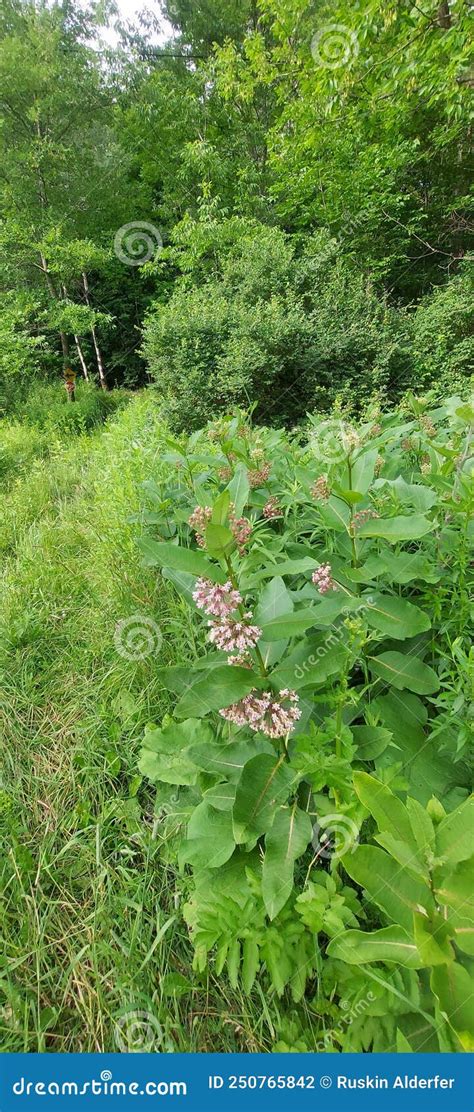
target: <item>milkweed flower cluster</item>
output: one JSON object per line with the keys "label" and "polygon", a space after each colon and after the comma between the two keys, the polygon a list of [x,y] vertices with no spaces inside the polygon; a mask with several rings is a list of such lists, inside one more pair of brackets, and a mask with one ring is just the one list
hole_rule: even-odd
{"label": "milkweed flower cluster", "polygon": [[330,495],[330,491],[326,475],[322,475],[314,483],[311,488],[312,497],[316,500],[321,501],[326,501]]}
{"label": "milkweed flower cluster", "polygon": [[288,689],[284,689],[279,692],[278,699],[269,692],[260,693],[255,690],[238,702],[220,711],[221,716],[228,721],[238,726],[247,726],[256,731],[261,732],[273,739],[285,736],[293,729],[301,714],[298,704],[298,698],[297,693]]}
{"label": "milkweed flower cluster", "polygon": [[264,519],[271,520],[282,516],[282,509],[278,502],[277,498],[273,495],[267,502],[263,508],[262,512]]}
{"label": "milkweed flower cluster", "polygon": [[251,489],[255,489],[263,485],[269,478],[271,471],[271,463],[265,462],[257,469],[248,471],[248,480]]}
{"label": "milkweed flower cluster", "polygon": [[232,469],[228,466],[223,466],[218,469],[218,476],[221,482],[228,483],[232,477]]}
{"label": "milkweed flower cluster", "polygon": [[221,650],[227,652],[245,653],[249,649],[254,648],[262,634],[262,630],[258,626],[249,624],[246,620],[252,617],[251,612],[246,612],[243,617],[238,619],[227,616],[217,621],[210,622],[209,640]]}
{"label": "milkweed flower cluster", "polygon": [[320,594],[324,594],[331,590],[336,590],[336,585],[332,578],[331,564],[327,563],[318,566],[312,574],[312,582],[316,587]]}
{"label": "milkweed flower cluster", "polygon": [[378,518],[379,514],[375,511],[370,509],[367,509],[356,512],[354,515],[351,522],[351,531],[355,532],[357,528],[361,526],[371,519]]}
{"label": "milkweed flower cluster", "polygon": [[210,521],[212,516],[212,508],[197,506],[188,519],[188,523],[195,532],[198,545],[204,548],[205,541],[204,536],[206,528]]}
{"label": "milkweed flower cluster", "polygon": [[252,524],[246,517],[238,517],[231,511],[229,514],[229,526],[232,533],[240,554],[243,555],[252,531]]}
{"label": "milkweed flower cluster", "polygon": [[208,639],[223,651],[238,654],[229,659],[229,663],[249,666],[247,654],[248,650],[254,648],[262,633],[259,626],[251,624],[252,615],[249,610],[238,616],[234,613],[243,603],[242,596],[230,580],[222,585],[213,583],[205,578],[199,578],[196,582],[193,598],[197,607],[215,619],[208,623],[210,628]]}
{"label": "milkweed flower cluster", "polygon": [[232,655],[228,657],[227,664],[231,666],[238,666],[250,669],[252,668],[252,661],[250,657],[247,653],[241,653],[243,654]]}
{"label": "milkweed flower cluster", "polygon": [[230,580],[222,585],[213,583],[203,578],[199,578],[196,582],[195,589],[192,596],[198,608],[215,617],[225,618],[242,604],[243,600],[238,590],[234,588]]}

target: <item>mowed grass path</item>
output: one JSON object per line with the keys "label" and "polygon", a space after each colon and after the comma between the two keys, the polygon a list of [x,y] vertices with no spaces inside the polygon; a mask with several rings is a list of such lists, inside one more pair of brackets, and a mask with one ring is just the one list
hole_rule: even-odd
{"label": "mowed grass path", "polygon": [[[163,435],[154,399],[142,394],[98,432],[70,441],[14,484],[6,494],[0,514],[0,732],[1,754],[0,809],[0,932],[0,1042],[2,1050],[67,1052],[117,1050],[123,1030],[133,1041],[125,1014],[141,1010],[152,1015],[151,1044],[136,1049],[200,1051],[268,1048],[275,1032],[264,999],[250,1002],[194,976],[191,970],[191,952],[179,913],[183,883],[167,865],[158,822],[153,819],[153,796],[137,775],[137,755],[145,722],[158,720],[170,706],[156,678],[157,656],[153,651],[141,660],[125,659],[118,651],[113,637],[118,622],[138,614],[155,620],[164,635],[158,663],[174,662],[193,651],[184,606],[156,572],[142,568],[136,541],[139,527],[127,519],[143,506],[142,481],[160,473]],[[168,973],[179,974],[180,995],[170,994]]]}

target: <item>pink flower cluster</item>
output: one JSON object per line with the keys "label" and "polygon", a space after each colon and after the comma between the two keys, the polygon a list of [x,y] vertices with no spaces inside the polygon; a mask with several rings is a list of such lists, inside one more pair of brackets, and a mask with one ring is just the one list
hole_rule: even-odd
{"label": "pink flower cluster", "polygon": [[232,477],[232,469],[228,466],[223,466],[218,469],[218,476],[221,482],[228,483]]}
{"label": "pink flower cluster", "polygon": [[267,519],[267,520],[271,520],[282,516],[282,510],[280,506],[276,497],[272,495],[263,508],[263,517]]}
{"label": "pink flower cluster", "polygon": [[371,519],[378,518],[379,514],[375,511],[370,509],[364,509],[366,510],[361,510],[355,513],[352,519],[351,526],[351,531],[354,532],[361,526]]}
{"label": "pink flower cluster", "polygon": [[203,578],[199,578],[196,582],[195,589],[192,596],[198,608],[213,616],[220,618],[225,618],[242,604],[243,600],[238,590],[234,589],[230,580],[223,585],[215,584]]}
{"label": "pink flower cluster", "polygon": [[228,721],[239,726],[248,726],[252,729],[263,733],[270,738],[275,739],[287,735],[294,727],[301,714],[298,704],[298,697],[296,693],[288,689],[284,689],[279,692],[278,700],[269,692],[260,693],[253,691],[240,701],[220,711],[221,716]]}
{"label": "pink flower cluster", "polygon": [[204,547],[205,543],[204,536],[206,528],[210,521],[212,516],[212,508],[197,506],[187,521],[191,528],[195,531],[197,542],[200,547]]}
{"label": "pink flower cluster", "polygon": [[330,564],[329,563],[323,564],[316,568],[312,575],[312,582],[317,588],[320,594],[324,594],[331,590],[337,589],[336,585],[332,579],[332,573]]}
{"label": "pink flower cluster", "polygon": [[251,489],[255,489],[262,486],[269,478],[271,471],[271,465],[269,462],[265,462],[257,469],[248,471],[248,479]]}
{"label": "pink flower cluster", "polygon": [[262,630],[257,626],[251,625],[245,620],[252,617],[251,612],[246,612],[243,617],[238,619],[227,616],[217,621],[210,622],[209,640],[224,652],[234,652],[241,654],[254,647],[261,636]]}
{"label": "pink flower cluster", "polygon": [[200,577],[196,582],[193,598],[197,606],[217,620],[208,622],[210,627],[209,640],[223,651],[238,654],[229,659],[229,663],[250,666],[251,662],[247,659],[247,651],[255,646],[262,632],[258,626],[250,624],[251,612],[246,612],[237,617],[231,616],[243,603],[242,596],[229,579],[224,585],[216,584]]}
{"label": "pink flower cluster", "polygon": [[321,475],[311,487],[311,493],[314,499],[325,502],[330,497],[330,490],[327,479],[327,476]]}
{"label": "pink flower cluster", "polygon": [[229,526],[236,542],[238,548],[241,555],[245,554],[245,549],[252,532],[252,524],[246,517],[236,517],[232,510],[229,514]]}

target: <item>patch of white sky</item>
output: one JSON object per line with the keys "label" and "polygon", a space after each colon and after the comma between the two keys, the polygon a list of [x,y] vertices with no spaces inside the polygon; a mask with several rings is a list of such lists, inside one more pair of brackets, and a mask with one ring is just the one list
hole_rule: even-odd
{"label": "patch of white sky", "polygon": [[161,46],[173,36],[173,29],[164,16],[159,4],[153,0],[118,0],[114,0],[114,6],[117,10],[117,15],[109,17],[109,26],[101,26],[99,34],[100,39],[109,46],[114,47],[119,44],[119,36],[114,26],[118,22],[124,24],[130,23],[139,26],[139,18],[141,12],[154,18],[151,22],[156,21],[156,27],[150,26],[146,32],[147,44],[151,46]]}

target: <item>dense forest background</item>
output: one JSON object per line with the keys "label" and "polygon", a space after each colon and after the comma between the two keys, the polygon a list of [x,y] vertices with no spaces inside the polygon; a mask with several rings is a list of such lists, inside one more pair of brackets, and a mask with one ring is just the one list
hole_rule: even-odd
{"label": "dense forest background", "polygon": [[[461,389],[472,364],[473,342],[469,324],[472,278],[468,189],[473,73],[469,66],[469,5],[468,1],[330,0],[324,4],[293,0],[170,0],[132,26],[119,21],[114,5],[3,1],[0,11],[1,160],[0,187],[0,413],[18,405],[34,379],[59,379],[67,365],[107,388],[156,383],[166,411],[177,427],[193,428],[222,406],[257,398],[259,419],[295,421],[309,409],[326,410],[334,403],[360,408],[371,397],[394,402],[409,388]],[[148,45],[163,17],[173,33],[161,47]],[[102,36],[105,25],[115,26],[117,46],[109,47]]]}

